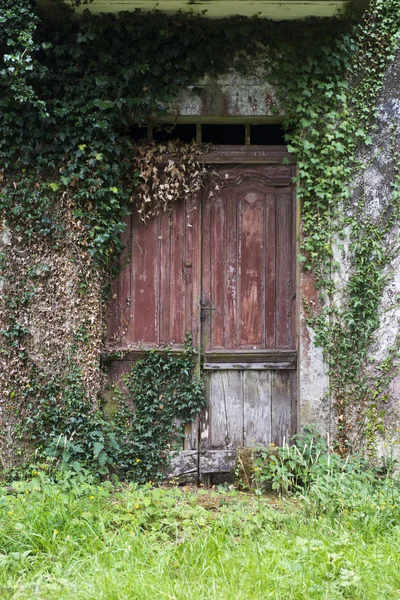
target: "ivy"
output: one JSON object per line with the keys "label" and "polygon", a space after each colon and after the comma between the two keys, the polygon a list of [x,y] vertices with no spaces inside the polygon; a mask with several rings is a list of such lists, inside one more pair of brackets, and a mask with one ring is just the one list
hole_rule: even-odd
{"label": "ivy", "polygon": [[[370,352],[380,321],[379,309],[383,292],[391,275],[390,263],[398,248],[388,241],[399,220],[399,172],[397,166],[392,196],[378,220],[369,213],[363,195],[352,183],[368,164],[358,149],[371,147],[377,112],[377,98],[389,64],[394,60],[399,41],[400,13],[396,2],[372,1],[362,21],[349,35],[345,34],[320,47],[320,55],[303,55],[296,78],[289,76],[289,71],[276,77],[285,91],[283,95],[286,120],[288,147],[297,159],[299,188],[298,193],[302,201],[302,266],[314,273],[316,287],[320,295],[319,307],[307,306],[310,324],[315,330],[316,344],[322,347],[329,368],[330,390],[337,413],[339,450],[343,455],[348,452],[352,439],[360,443],[366,433],[369,451],[374,453],[378,434],[384,433],[385,404],[388,399],[388,386],[396,371],[399,343],[390,349],[383,362],[385,366],[371,365]],[[337,253],[345,251],[349,274],[347,286],[341,280]],[[392,149],[399,134],[395,126],[392,133]],[[398,164],[394,150],[393,161]]]}
{"label": "ivy", "polygon": [[184,425],[191,422],[204,406],[204,393],[203,382],[196,374],[197,355],[189,335],[182,350],[176,357],[168,347],[161,352],[154,350],[149,352],[145,359],[138,360],[123,378],[129,392],[127,398],[120,397],[120,410],[115,417],[117,437],[120,441],[120,449],[117,456],[118,469],[124,476],[144,484],[150,480],[159,481],[165,478],[165,470],[169,462],[171,452],[183,449],[184,435]]}

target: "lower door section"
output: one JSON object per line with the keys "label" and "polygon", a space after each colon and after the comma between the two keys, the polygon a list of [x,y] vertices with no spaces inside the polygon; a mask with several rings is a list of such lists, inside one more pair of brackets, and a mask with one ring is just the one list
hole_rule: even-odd
{"label": "lower door section", "polygon": [[259,370],[253,368],[248,370],[230,370],[210,371],[206,376],[206,393],[208,404],[200,423],[199,472],[200,479],[214,473],[232,472],[235,466],[237,447],[249,447],[266,446],[270,444],[281,445],[292,436],[296,428],[296,409],[295,405],[296,391],[296,370]]}
{"label": "lower door section", "polygon": [[262,447],[270,444],[281,445],[289,440],[296,430],[296,372],[295,368],[281,369],[257,369],[257,364],[248,369],[217,369],[205,372],[205,386],[207,405],[200,418],[187,429],[184,451],[173,456],[168,475],[170,479],[196,482],[200,480],[206,483],[212,482],[213,476],[223,477],[234,471],[236,460],[236,451],[238,447]]}

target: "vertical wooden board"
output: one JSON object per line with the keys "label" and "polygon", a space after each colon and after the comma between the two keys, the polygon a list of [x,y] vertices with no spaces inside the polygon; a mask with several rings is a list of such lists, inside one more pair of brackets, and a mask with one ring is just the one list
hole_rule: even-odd
{"label": "vertical wooden board", "polygon": [[158,257],[158,219],[153,218],[144,224],[136,217],[133,224],[132,257],[132,271],[133,321],[128,342],[144,342],[158,344],[158,286],[159,282],[158,269],[159,264]]}
{"label": "vertical wooden board", "polygon": [[198,346],[198,341],[197,334],[199,326],[200,284],[199,277],[201,261],[201,252],[200,248],[201,234],[201,210],[200,203],[201,199],[200,192],[185,199],[185,225],[186,229],[185,242],[185,252],[183,270],[184,294],[184,333],[190,332],[192,334],[194,346]]}
{"label": "vertical wooden board", "polygon": [[271,395],[272,371],[264,370],[243,371],[244,407],[244,446],[266,445],[272,442],[271,433]]}
{"label": "vertical wooden board", "polygon": [[292,209],[291,194],[290,191],[278,194],[277,203],[277,211],[276,234],[277,245],[276,252],[276,297],[277,305],[276,309],[277,321],[277,331],[276,342],[278,348],[286,348],[292,346],[291,316],[292,298],[291,300],[292,290]]}
{"label": "vertical wooden board", "polygon": [[185,435],[184,446],[184,450],[195,450],[198,448],[199,426],[199,416],[197,415],[192,422],[185,423],[184,430]]}
{"label": "vertical wooden board", "polygon": [[171,340],[170,297],[171,292],[170,287],[171,240],[171,231],[173,223],[172,217],[169,212],[163,212],[159,217],[159,270],[159,303],[158,307],[159,317],[159,343],[169,343]]}
{"label": "vertical wooden board", "polygon": [[132,224],[132,215],[128,215],[125,219],[125,229],[121,234],[121,241],[124,247],[120,257],[120,264],[121,270],[119,274],[118,281],[116,305],[116,330],[117,336],[123,339],[129,337],[132,321],[132,278],[131,274],[132,268],[132,250],[131,246]]}
{"label": "vertical wooden board", "polygon": [[194,217],[193,210],[195,207],[196,196],[194,195],[190,198],[185,198],[185,218],[184,222],[185,232],[185,242],[183,262],[183,274],[184,296],[183,300],[184,304],[184,333],[192,331],[192,316],[194,272],[193,268],[194,254]]}
{"label": "vertical wooden board", "polygon": [[[207,188],[203,191],[202,198],[202,202],[201,221],[202,225],[201,236],[202,240],[201,249],[201,305],[206,306],[211,306],[211,217],[211,204],[212,200],[209,196],[209,191]],[[200,316],[201,320],[201,333],[203,349],[206,351],[210,349],[211,345],[211,311],[202,311]]]}
{"label": "vertical wooden board", "polygon": [[210,415],[209,406],[211,395],[211,385],[212,381],[211,376],[212,374],[209,372],[204,374],[204,391],[206,402],[206,407],[202,411],[200,416],[199,431],[199,447],[200,451],[204,451],[210,447]]}
{"label": "vertical wooden board", "polygon": [[248,186],[238,197],[240,215],[239,222],[241,233],[240,255],[241,259],[240,304],[240,315],[239,319],[240,333],[239,338],[241,346],[262,346],[263,342],[264,320],[264,258],[264,201],[265,195],[258,190]]}
{"label": "vertical wooden board", "polygon": [[293,391],[292,381],[295,371],[272,371],[272,384],[271,388],[272,400],[271,433],[272,443],[278,446],[282,445],[284,441],[288,442],[291,436],[294,432],[292,428],[292,407],[293,403],[292,399]]}
{"label": "vertical wooden board", "polygon": [[107,329],[106,330],[106,344],[113,344],[115,338],[117,334],[117,311],[118,303],[120,302],[118,293],[119,285],[119,278],[114,278],[111,284],[110,296],[106,306],[106,313],[105,311]]}
{"label": "vertical wooden board", "polygon": [[275,224],[276,218],[276,194],[268,192],[266,196],[265,217],[265,279],[266,283],[265,304],[265,347],[272,349],[276,347],[276,274],[276,228]]}
{"label": "vertical wooden board", "polygon": [[225,337],[224,325],[225,297],[226,284],[225,280],[226,252],[226,206],[227,200],[225,196],[218,196],[213,199],[211,210],[211,299],[214,310],[211,313],[211,347],[216,348],[220,348],[224,347]]}
{"label": "vertical wooden board", "polygon": [[182,343],[185,336],[185,321],[184,308],[185,304],[184,291],[184,263],[186,227],[185,224],[185,203],[182,201],[174,204],[171,215],[173,222],[171,233],[171,245],[170,276],[170,312],[171,334],[171,341],[178,343]]}
{"label": "vertical wooden board", "polygon": [[186,282],[186,287],[190,286],[190,294],[191,304],[188,308],[187,326],[187,330],[192,332],[194,346],[199,348],[200,344],[199,334],[200,332],[200,315],[201,295],[201,263],[202,259],[201,254],[201,213],[202,209],[201,202],[201,193],[200,190],[192,200],[190,204],[190,224],[192,224],[191,258],[192,265],[190,269],[191,273],[190,279],[190,283]]}
{"label": "vertical wooden board", "polygon": [[237,333],[237,304],[238,300],[237,291],[237,212],[236,197],[234,197],[231,190],[226,190],[227,200],[226,209],[227,213],[226,220],[227,224],[226,231],[226,254],[225,275],[226,287],[225,292],[226,296],[225,301],[225,348],[235,348],[238,346]]}
{"label": "vertical wooden board", "polygon": [[243,371],[217,371],[210,374],[210,397],[207,398],[210,416],[210,433],[209,437],[210,443],[209,447],[214,448],[231,448],[239,445],[243,445]]}
{"label": "vertical wooden board", "polygon": [[289,376],[291,383],[291,402],[292,400],[291,409],[291,435],[292,435],[298,432],[298,398],[297,393],[298,395],[298,389],[297,370],[292,370]]}

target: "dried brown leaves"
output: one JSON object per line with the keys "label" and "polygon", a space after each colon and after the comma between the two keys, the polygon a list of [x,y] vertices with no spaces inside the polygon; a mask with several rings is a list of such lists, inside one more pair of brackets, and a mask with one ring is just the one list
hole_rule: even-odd
{"label": "dried brown leaves", "polygon": [[208,171],[206,167],[200,164],[199,158],[204,154],[204,148],[195,143],[186,144],[176,141],[171,141],[164,144],[157,144],[153,142],[137,145],[136,152],[133,162],[133,167],[139,171],[139,184],[132,201],[136,203],[138,213],[144,222],[163,211],[168,211],[174,202],[190,195],[195,194],[203,187]]}
{"label": "dried brown leaves", "polygon": [[80,245],[81,233],[76,231],[68,217],[68,200],[64,196],[54,209],[57,217],[66,227],[65,237],[55,242],[45,237],[29,239],[17,234],[12,227],[7,228],[0,223],[0,251],[5,259],[0,266],[0,330],[9,331],[17,325],[24,331],[20,337],[2,337],[2,346],[0,354],[0,463],[5,467],[9,467],[29,452],[29,447],[23,450],[25,443],[15,434],[41,400],[40,385],[54,381],[61,382],[73,367],[80,370],[88,404],[95,409],[105,377],[100,368],[100,357],[103,329],[101,297],[104,278],[93,265],[91,256]]}

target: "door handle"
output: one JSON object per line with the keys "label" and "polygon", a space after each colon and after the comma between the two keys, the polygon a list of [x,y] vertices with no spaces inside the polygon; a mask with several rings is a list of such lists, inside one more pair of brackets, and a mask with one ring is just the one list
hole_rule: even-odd
{"label": "door handle", "polygon": [[215,307],[203,306],[201,304],[200,309],[203,310],[208,310],[212,311],[213,310],[218,310]]}

